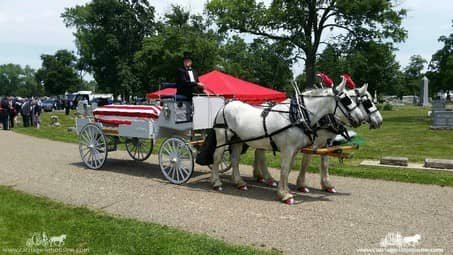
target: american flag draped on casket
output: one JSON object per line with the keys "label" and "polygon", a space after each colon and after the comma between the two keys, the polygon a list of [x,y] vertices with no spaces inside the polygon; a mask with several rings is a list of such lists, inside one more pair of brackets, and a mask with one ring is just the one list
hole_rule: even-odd
{"label": "american flag draped on casket", "polygon": [[96,122],[99,122],[103,124],[116,126],[121,125],[130,125],[133,120],[149,120],[153,121],[158,119],[161,111],[162,107],[158,105],[106,105],[101,107],[97,107],[93,112],[94,117]]}

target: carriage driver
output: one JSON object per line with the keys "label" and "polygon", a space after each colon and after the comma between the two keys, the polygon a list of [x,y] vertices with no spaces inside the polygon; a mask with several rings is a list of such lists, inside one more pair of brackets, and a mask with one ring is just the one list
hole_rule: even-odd
{"label": "carriage driver", "polygon": [[204,94],[203,90],[202,83],[199,82],[198,75],[196,70],[192,68],[192,52],[184,52],[184,61],[183,59],[184,66],[177,69],[176,81],[177,89],[176,96],[182,96],[187,100],[191,101],[193,94]]}

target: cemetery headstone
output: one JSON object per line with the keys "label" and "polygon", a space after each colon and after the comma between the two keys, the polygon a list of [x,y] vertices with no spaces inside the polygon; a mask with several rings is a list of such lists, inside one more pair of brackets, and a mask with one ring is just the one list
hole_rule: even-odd
{"label": "cemetery headstone", "polygon": [[423,106],[428,106],[429,104],[429,96],[428,98],[429,92],[429,79],[425,76],[424,76],[421,81],[420,92],[420,105]]}

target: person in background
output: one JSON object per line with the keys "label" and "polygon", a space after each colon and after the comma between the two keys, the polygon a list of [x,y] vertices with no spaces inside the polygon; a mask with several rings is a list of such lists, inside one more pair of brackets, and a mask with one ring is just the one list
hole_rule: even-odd
{"label": "person in background", "polygon": [[10,101],[10,97],[4,97],[1,102],[2,114],[2,118],[3,130],[9,130],[9,118],[11,107],[9,101]]}
{"label": "person in background", "polygon": [[9,98],[5,96],[1,101],[0,105],[2,114],[2,120],[3,130],[9,130],[9,123],[10,109]]}
{"label": "person in background", "polygon": [[10,122],[10,128],[14,128],[16,119],[16,117],[18,114],[16,106],[16,99],[12,99],[10,96],[9,100],[10,108],[10,114],[9,118]]}
{"label": "person in background", "polygon": [[70,114],[70,110],[71,106],[70,101],[68,98],[65,98],[63,102],[65,111],[65,115],[69,115]]}
{"label": "person in background", "polygon": [[31,107],[29,99],[25,99],[25,100],[21,108],[21,113],[23,121],[23,126],[25,127],[30,127]]}
{"label": "person in background", "polygon": [[32,102],[31,116],[33,125],[36,128],[40,128],[40,115],[41,109],[36,99],[33,99]]}

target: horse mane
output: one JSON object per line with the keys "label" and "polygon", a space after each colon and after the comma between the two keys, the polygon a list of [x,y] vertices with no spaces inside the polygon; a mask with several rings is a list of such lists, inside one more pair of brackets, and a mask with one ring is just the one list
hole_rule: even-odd
{"label": "horse mane", "polygon": [[330,88],[325,88],[321,89],[317,88],[316,89],[306,90],[305,89],[302,93],[302,95],[307,96],[326,96],[331,94],[329,92],[333,90]]}

